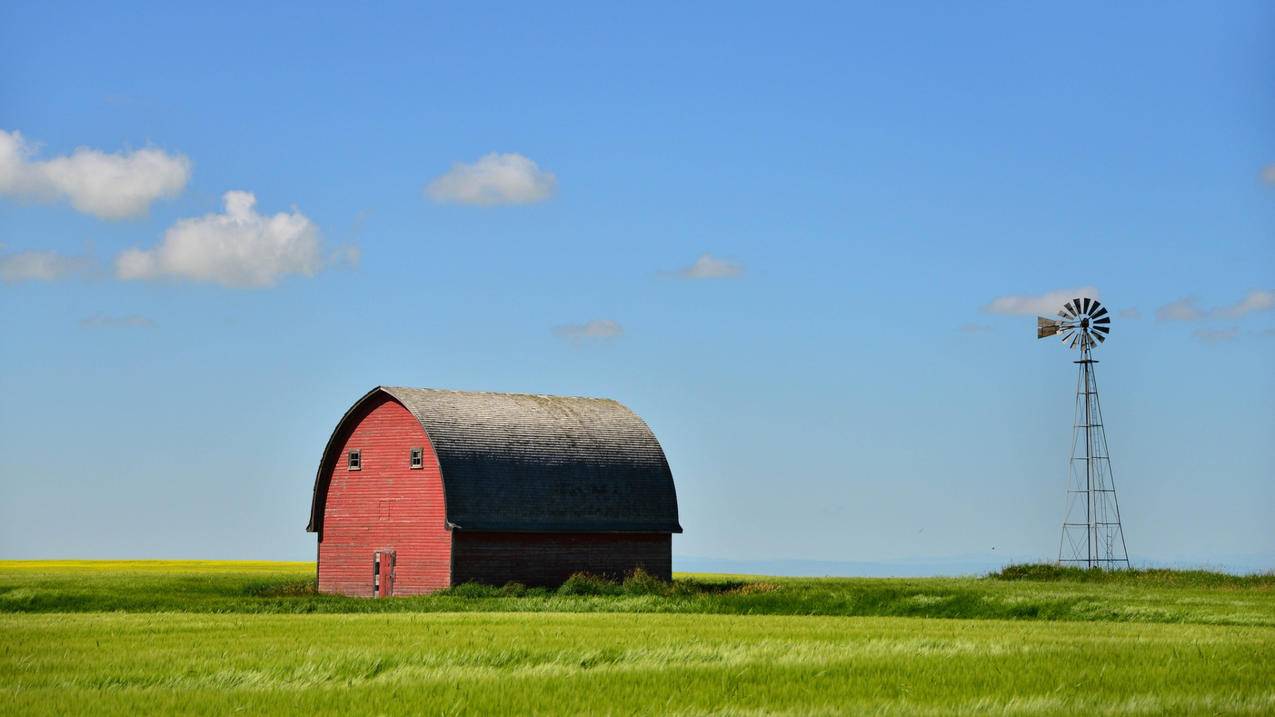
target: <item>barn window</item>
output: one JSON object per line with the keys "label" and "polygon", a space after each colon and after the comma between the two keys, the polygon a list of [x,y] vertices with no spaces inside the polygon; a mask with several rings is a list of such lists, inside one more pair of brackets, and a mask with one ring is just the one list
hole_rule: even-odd
{"label": "barn window", "polygon": [[355,449],[348,452],[348,470],[353,471],[361,470],[361,449]]}
{"label": "barn window", "polygon": [[423,466],[423,448],[412,448],[410,452],[410,469],[421,469]]}

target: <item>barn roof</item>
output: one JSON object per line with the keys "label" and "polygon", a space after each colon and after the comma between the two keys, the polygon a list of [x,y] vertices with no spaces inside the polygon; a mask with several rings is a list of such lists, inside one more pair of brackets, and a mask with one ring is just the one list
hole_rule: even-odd
{"label": "barn roof", "polygon": [[353,406],[334,432],[318,471],[309,531],[320,529],[326,486],[321,484],[338,433],[361,404],[384,393],[406,407],[421,423],[435,451],[441,469],[449,527],[460,530],[526,532],[681,532],[673,479],[662,449],[648,426],[624,405],[608,399],[459,391],[398,387],[377,387]]}

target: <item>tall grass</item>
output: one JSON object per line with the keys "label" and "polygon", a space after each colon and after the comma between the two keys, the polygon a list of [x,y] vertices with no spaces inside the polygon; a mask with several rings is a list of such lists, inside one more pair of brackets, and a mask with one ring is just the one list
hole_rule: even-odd
{"label": "tall grass", "polygon": [[1001,580],[1099,583],[1183,587],[1223,587],[1264,589],[1268,590],[1275,589],[1275,572],[1239,575],[1204,570],[1154,569],[1134,569],[1108,570],[1051,564],[1013,564],[988,575],[989,578]]}
{"label": "tall grass", "polygon": [[1236,580],[1152,574],[1095,575],[1016,567],[985,578],[900,580],[759,578],[683,575],[669,584],[639,572],[619,583],[579,574],[557,589],[465,584],[431,596],[376,601],[315,594],[313,564],[156,562],[76,563],[0,562],[0,714],[210,714],[853,714],[910,715],[1275,714],[1275,594],[1267,577]]}
{"label": "tall grass", "polygon": [[609,612],[928,617],[958,619],[1058,620],[1253,625],[1275,625],[1275,578],[1264,576],[1241,577],[1191,573],[1185,577],[1156,571],[1104,574],[1033,567],[1011,567],[989,578],[870,579],[753,578],[738,576],[680,575],[670,584],[639,573],[618,584],[581,574],[554,591],[511,584],[498,587],[467,583],[430,596],[374,600],[316,594],[313,564],[124,562],[110,564],[0,561],[0,613],[96,612],[101,611],[217,613],[554,612]]}
{"label": "tall grass", "polygon": [[570,714],[867,714],[906,715],[991,714],[1074,715],[1114,714],[1269,714],[1275,710],[1275,628],[1183,625],[1140,625],[873,618],[698,615],[566,614],[221,615],[96,613],[72,615],[0,615],[0,711],[9,714]]}

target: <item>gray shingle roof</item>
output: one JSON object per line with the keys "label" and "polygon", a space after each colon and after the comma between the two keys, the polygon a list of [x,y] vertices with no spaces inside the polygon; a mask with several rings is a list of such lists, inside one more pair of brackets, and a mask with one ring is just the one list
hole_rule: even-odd
{"label": "gray shingle roof", "polygon": [[[377,387],[355,406],[383,391],[402,404],[420,421],[436,452],[442,472],[448,524],[460,530],[538,532],[681,532],[673,479],[663,452],[653,433],[638,416],[618,402],[606,399],[450,391],[401,387]],[[321,522],[321,465],[309,530]]]}

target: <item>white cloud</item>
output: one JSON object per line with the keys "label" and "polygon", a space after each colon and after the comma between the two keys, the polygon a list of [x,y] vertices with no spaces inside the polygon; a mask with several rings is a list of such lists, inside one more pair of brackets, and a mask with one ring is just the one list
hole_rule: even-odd
{"label": "white cloud", "polygon": [[1009,315],[1030,315],[1053,316],[1062,308],[1065,303],[1075,298],[1099,298],[1099,290],[1091,285],[1072,289],[1061,289],[1038,295],[1008,295],[995,298],[981,309],[987,313]]}
{"label": "white cloud", "polygon": [[230,287],[265,287],[274,285],[281,277],[291,274],[312,276],[325,267],[318,227],[298,211],[268,216],[256,213],[254,194],[243,191],[231,191],[224,194],[225,212],[180,220],[166,231],[162,242],[152,250],[129,249],[116,258],[116,276],[123,280],[152,279],[167,277],[214,283]]}
{"label": "white cloud", "polygon": [[698,258],[693,264],[673,272],[673,275],[687,279],[708,279],[735,278],[741,276],[744,270],[742,265],[712,256],[711,254],[705,253]]}
{"label": "white cloud", "polygon": [[1260,290],[1255,290],[1250,292],[1238,302],[1230,306],[1217,308],[1210,312],[1212,316],[1230,319],[1238,318],[1250,313],[1269,310],[1275,307],[1275,292]]}
{"label": "white cloud", "polygon": [[152,148],[109,154],[96,149],[80,147],[70,154],[46,160],[33,160],[37,148],[19,133],[0,130],[0,195],[39,201],[68,200],[76,210],[105,219],[120,219],[144,214],[155,200],[176,197],[184,188],[191,174],[191,162],[187,157]]}
{"label": "white cloud", "polygon": [[1266,290],[1253,290],[1236,303],[1226,306],[1207,309],[1201,307],[1195,297],[1186,297],[1160,307],[1156,313],[1157,319],[1176,321],[1194,321],[1206,318],[1221,319],[1238,319],[1248,314],[1275,309],[1275,292]]}
{"label": "white cloud", "polygon": [[525,156],[514,153],[490,153],[471,164],[455,163],[448,172],[429,183],[424,190],[425,194],[435,202],[480,205],[525,204],[543,201],[551,197],[557,187],[555,174],[541,170],[535,162]]}
{"label": "white cloud", "polygon": [[1275,184],[1275,162],[1264,167],[1261,175],[1264,182],[1271,184]]}
{"label": "white cloud", "polygon": [[556,335],[575,343],[580,343],[586,341],[607,341],[623,335],[623,327],[614,320],[591,320],[581,324],[568,324],[555,327],[553,331]]}
{"label": "white cloud", "polygon": [[1121,310],[1118,314],[1119,318],[1126,319],[1136,320],[1143,318],[1140,310],[1135,307],[1130,307]]}
{"label": "white cloud", "polygon": [[1196,329],[1192,334],[1199,340],[1208,344],[1214,344],[1227,342],[1235,340],[1239,334],[1239,329],[1235,327],[1221,329]]}
{"label": "white cloud", "polygon": [[1199,307],[1196,297],[1185,297],[1160,307],[1156,311],[1157,320],[1178,321],[1193,321],[1201,319],[1205,316],[1205,312]]}
{"label": "white cloud", "polygon": [[0,283],[18,283],[26,281],[52,281],[77,275],[84,275],[93,271],[96,262],[92,257],[67,255],[52,251],[24,251],[8,254],[0,255]]}
{"label": "white cloud", "polygon": [[101,328],[112,329],[145,328],[154,328],[158,325],[149,318],[139,315],[112,316],[100,313],[79,320],[79,324],[82,328],[91,329]]}

